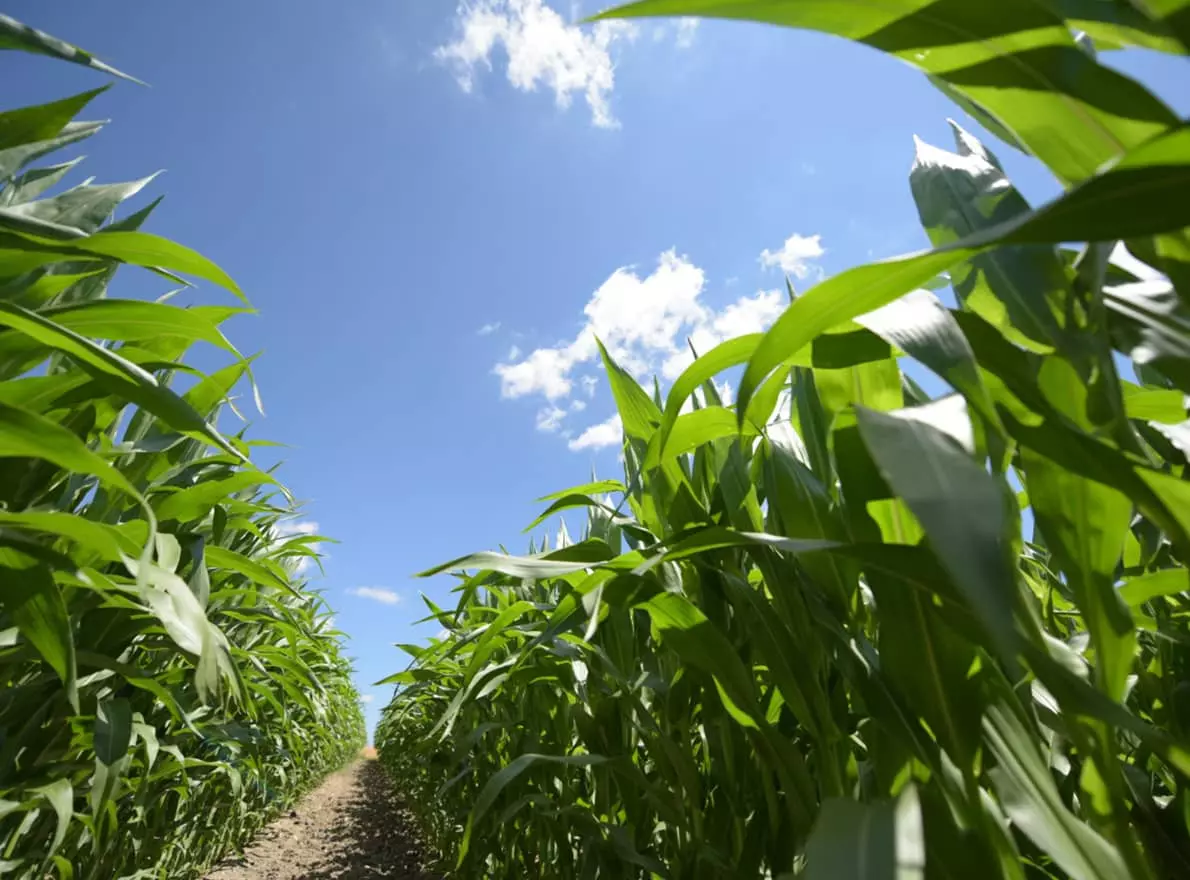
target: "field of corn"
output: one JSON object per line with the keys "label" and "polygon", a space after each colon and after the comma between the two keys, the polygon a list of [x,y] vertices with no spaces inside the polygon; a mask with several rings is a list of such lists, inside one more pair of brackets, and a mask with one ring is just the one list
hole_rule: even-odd
{"label": "field of corn", "polygon": [[[1190,126],[1103,53],[1134,47],[1181,55],[1190,51],[1190,2],[1167,0],[645,0],[611,14],[720,16],[816,30],[864,43],[919,69],[988,134],[1050,169],[1063,194],[1033,209],[970,125],[954,125],[954,149],[919,144],[908,183],[933,249],[848,270],[798,294],[772,329],[703,351],[669,389],[647,391],[604,350],[604,367],[623,422],[623,480],[597,480],[549,495],[537,522],[586,517],[582,536],[532,542],[527,556],[477,552],[426,572],[458,574],[456,606],[427,605],[442,633],[411,653],[376,735],[382,761],[447,873],[462,878],[703,878],[1164,880],[1190,872]],[[195,878],[360,749],[366,734],[349,666],[322,599],[304,586],[319,538],[287,529],[297,507],[273,474],[258,468],[232,400],[256,391],[250,367],[220,327],[249,306],[231,278],[195,251],[141,230],[157,203],[124,209],[151,182],[73,183],[76,162],[52,157],[103,127],[77,119],[99,90],[0,114],[0,878]],[[0,49],[30,52],[125,77],[82,51],[0,15]],[[157,300],[119,298],[117,272],[151,272],[163,291]],[[224,353],[225,365],[204,373],[185,360],[196,344]],[[184,278],[224,288],[220,304]]]}
{"label": "field of corn", "polygon": [[[1190,421],[1190,128],[1151,91],[1104,61],[1106,52],[1132,47],[1183,55],[1190,49],[1190,4],[1179,0],[643,0],[613,16],[705,15],[815,30],[860,42],[917,68],[990,135],[1048,167],[1064,190],[1053,202],[1033,208],[1008,179],[991,147],[956,123],[953,148],[919,144],[908,183],[933,249],[848,270],[797,296],[771,330],[705,350],[666,392],[647,392],[604,351],[605,370],[622,419],[624,476],[555,492],[532,529],[557,515],[586,514],[583,536],[530,545],[529,556],[477,552],[426,573],[458,573],[455,607],[428,606],[442,634],[415,647],[376,735],[382,759],[449,871],[470,878],[898,878],[1136,880],[1190,876]],[[737,386],[734,403],[721,398],[715,378]]]}
{"label": "field of corn", "polygon": [[[100,89],[50,103],[0,112],[0,878],[192,878],[251,834],[320,778],[357,754],[364,741],[363,718],[339,639],[319,595],[304,590],[303,561],[314,560],[317,536],[294,534],[284,526],[296,511],[285,488],[249,460],[255,441],[219,432],[218,423],[236,388],[252,384],[249,362],[228,342],[219,325],[249,307],[234,283],[217,266],[187,248],[142,231],[157,201],[114,220],[119,207],[151,182],[59,184],[75,171],[77,160],[51,164],[53,153],[97,134],[103,124],[77,120]],[[0,50],[21,50],[90,66],[102,77],[123,76],[86,53],[0,15]],[[157,274],[163,295],[155,301],[119,298],[117,270],[123,263]],[[197,302],[183,276],[206,280],[235,295],[237,304],[173,305],[170,290]],[[195,342],[224,352],[226,365],[204,374],[183,360]]]}

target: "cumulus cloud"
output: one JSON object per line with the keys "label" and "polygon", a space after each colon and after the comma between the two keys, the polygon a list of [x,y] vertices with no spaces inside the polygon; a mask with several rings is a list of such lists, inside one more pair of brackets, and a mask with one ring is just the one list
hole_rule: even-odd
{"label": "cumulus cloud", "polygon": [[[615,359],[631,371],[644,374],[661,354],[667,356],[675,352],[683,330],[706,322],[709,314],[699,300],[705,284],[704,272],[671,249],[660,256],[657,270],[643,279],[629,268],[618,268],[593,294],[584,308],[585,323],[574,339],[552,348],[538,348],[518,362],[497,364],[494,371],[501,379],[501,395],[509,399],[539,393],[552,403],[570,396],[574,389],[573,369],[598,360],[597,338],[606,345]],[[595,376],[584,376],[579,379],[588,396],[594,391]]]}
{"label": "cumulus cloud", "polygon": [[374,701],[374,694],[361,694],[359,697],[359,701],[365,704],[370,703]]}
{"label": "cumulus cloud", "polygon": [[619,415],[615,414],[605,421],[587,428],[577,437],[569,441],[568,446],[573,451],[580,451],[588,449],[595,450],[620,444],[622,437],[622,422]]}
{"label": "cumulus cloud", "polygon": [[608,100],[614,87],[614,64],[611,53],[614,44],[634,41],[639,28],[625,21],[610,21],[582,27],[567,23],[558,12],[540,0],[478,0],[458,6],[457,39],[436,49],[433,57],[451,67],[461,88],[468,93],[474,89],[478,72],[493,70],[493,56],[499,47],[507,57],[507,79],[518,90],[531,92],[542,86],[553,91],[558,107],[567,108],[576,94],[581,95],[589,107],[593,124],[604,129],[619,127]]}
{"label": "cumulus cloud", "polygon": [[382,587],[376,587],[362,586],[349,589],[348,594],[378,602],[383,604],[392,605],[398,604],[401,600],[399,594],[390,589]]}
{"label": "cumulus cloud", "polygon": [[765,248],[760,255],[760,264],[766,268],[779,267],[787,274],[802,280],[812,274],[821,274],[821,270],[814,261],[824,254],[820,235],[803,236],[794,232],[776,252]]}
{"label": "cumulus cloud", "polygon": [[[711,307],[702,299],[706,286],[705,271],[672,249],[661,254],[653,273],[643,276],[631,267],[616,269],[590,297],[583,310],[584,323],[574,337],[550,347],[538,348],[518,360],[511,358],[493,367],[500,379],[502,397],[514,399],[533,395],[543,397],[547,403],[536,414],[537,429],[569,436],[562,428],[569,414],[583,411],[585,404],[577,395],[594,396],[599,356],[596,340],[602,341],[618,364],[646,383],[654,374],[672,382],[694,359],[692,350],[700,355],[727,339],[767,329],[787,305],[786,293],[774,289],[740,297],[719,310]],[[619,426],[610,420],[581,432],[568,443],[573,450],[594,449],[619,443]]]}

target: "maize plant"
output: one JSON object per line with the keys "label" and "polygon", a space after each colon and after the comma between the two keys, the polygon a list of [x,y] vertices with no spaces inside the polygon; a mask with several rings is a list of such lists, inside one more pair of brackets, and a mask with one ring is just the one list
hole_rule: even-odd
{"label": "maize plant", "polygon": [[[363,718],[338,635],[320,596],[304,588],[303,566],[317,560],[317,538],[285,528],[297,509],[275,477],[250,463],[253,441],[219,432],[217,419],[237,386],[250,381],[249,365],[219,329],[224,321],[248,308],[116,298],[110,292],[120,263],[142,265],[170,284],[185,283],[175,272],[205,279],[243,296],[220,268],[189,249],[139,230],[158,202],[114,220],[117,209],[150,181],[59,187],[78,160],[43,166],[29,163],[95,134],[101,124],[75,120],[101,89],[43,105],[0,112],[0,876],[16,878],[182,878],[196,876],[319,778],[355,754],[364,741]],[[0,15],[0,49],[28,50],[117,73],[82,51]],[[205,341],[228,355],[228,364],[207,374],[183,362],[188,348]]]}
{"label": "maize plant", "polygon": [[[425,833],[456,876],[503,878],[911,878],[1115,880],[1190,876],[1190,494],[1186,397],[1190,385],[1190,128],[1143,85],[1099,61],[1097,52],[1129,45],[1182,54],[1190,47],[1185,3],[1101,1],[644,0],[610,15],[707,15],[812,29],[859,41],[917,67],[989,132],[1048,166],[1065,190],[1051,203],[1031,208],[985,143],[956,123],[953,150],[919,143],[909,185],[933,249],[841,272],[798,296],[770,329],[702,352],[666,393],[648,393],[604,351],[604,365],[623,425],[624,476],[551,494],[539,520],[586,511],[583,537],[534,546],[527,557],[478,552],[426,573],[456,572],[458,605],[429,610],[445,631],[412,653],[378,731],[382,761],[412,800]],[[738,387],[734,402],[722,399],[714,379],[725,373]],[[1139,276],[1108,261],[1122,241]]]}

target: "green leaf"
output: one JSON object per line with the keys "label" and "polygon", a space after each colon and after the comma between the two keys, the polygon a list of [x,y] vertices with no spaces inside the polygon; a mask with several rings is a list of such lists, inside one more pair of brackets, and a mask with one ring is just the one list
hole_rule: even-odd
{"label": "green leaf", "polygon": [[659,442],[664,446],[686,402],[699,387],[728,368],[746,363],[755,351],[762,338],[762,334],[749,334],[725,341],[699,357],[682,372],[672,385],[668,394],[659,432]]}
{"label": "green leaf", "polygon": [[61,778],[42,786],[31,789],[31,793],[38,795],[48,803],[56,814],[57,822],[54,835],[45,857],[47,861],[59,848],[65,839],[70,823],[73,818],[73,803],[74,791],[69,779]]}
{"label": "green leaf", "polygon": [[1130,577],[1117,590],[1120,599],[1131,608],[1137,608],[1156,598],[1186,594],[1190,594],[1190,575],[1185,568],[1172,568]]}
{"label": "green leaf", "polygon": [[212,567],[225,569],[236,572],[259,584],[267,584],[283,591],[291,591],[292,587],[284,578],[270,568],[239,553],[224,547],[211,545],[205,548],[204,553],[207,564]]}
{"label": "green leaf", "polygon": [[623,483],[618,480],[602,480],[572,487],[537,498],[539,502],[551,501],[572,495],[591,495],[615,492],[624,493],[626,489]]}
{"label": "green leaf", "polygon": [[155,505],[158,517],[162,521],[174,520],[189,522],[203,519],[214,506],[242,491],[266,483],[277,482],[259,470],[239,471],[228,478],[217,480],[204,480],[193,486],[170,493]]}
{"label": "green leaf", "polygon": [[[1061,334],[1059,321],[1067,285],[1065,268],[1054,246],[1027,244],[999,247],[962,262],[951,269],[951,283],[961,304],[976,312],[1017,342],[1022,336],[1038,344],[1053,345]],[[918,141],[915,161],[910,174],[910,183],[922,225],[937,248],[971,236],[1008,219],[1029,213],[1029,206],[981,144],[952,121],[959,153],[951,153]]]}
{"label": "green leaf", "polygon": [[37,314],[59,326],[85,336],[122,341],[141,341],[174,336],[189,340],[204,340],[239,357],[239,354],[203,309],[178,307],[160,303],[113,299],[99,299],[86,302],[43,309]]}
{"label": "green leaf", "polygon": [[71,472],[92,475],[105,485],[116,488],[143,503],[143,496],[119,471],[93,452],[69,430],[49,419],[0,402],[0,458],[22,457],[41,458]]}
{"label": "green leaf", "polygon": [[988,772],[1006,812],[1013,823],[1074,880],[1110,880],[1130,876],[1118,851],[1110,844],[1068,811],[1047,767],[1038,752],[1035,740],[1007,707],[996,705],[988,708],[984,721],[985,739],[997,763]]}
{"label": "green leaf", "polygon": [[502,791],[519,776],[532,766],[541,763],[561,766],[586,767],[602,764],[608,760],[602,756],[593,754],[560,756],[530,753],[526,753],[517,757],[491,776],[481,790],[469,815],[459,852],[458,865],[462,865],[467,855],[473,830],[490,808]]}
{"label": "green leaf", "polygon": [[829,3],[762,0],[643,0],[601,14],[595,18],[677,15],[742,19],[820,31],[857,41],[894,56],[937,78],[996,119],[1064,181],[1076,182],[1091,176],[1107,161],[1178,123],[1177,115],[1139,84],[1089,57],[1076,44],[1064,20],[1032,0],[1000,0],[995,4],[906,0],[877,4],[854,0]]}
{"label": "green leaf", "polygon": [[6,325],[44,344],[70,355],[81,364],[119,380],[119,393],[180,430],[192,431],[237,458],[243,460],[245,456],[217,432],[183,399],[159,383],[154,376],[139,366],[90,340],[35,313],[14,304],[0,301],[0,325]]}
{"label": "green leaf", "polygon": [[[104,87],[46,104],[6,111],[0,114],[0,151],[53,139],[59,136],[71,121],[92,99],[106,91]],[[0,48],[3,48],[4,30],[6,17],[0,14]]]}
{"label": "green leaf", "polygon": [[[645,468],[655,467],[663,461],[688,453],[705,444],[721,438],[737,436],[740,430],[734,413],[721,406],[708,406],[679,416],[665,440],[664,449],[658,446],[661,436],[660,432],[654,433],[645,462]],[[749,423],[744,426],[744,436],[755,436],[757,430]]]}
{"label": "green leaf", "polygon": [[535,528],[552,516],[565,510],[581,507],[595,508],[614,515],[614,509],[603,504],[584,494],[571,494],[560,497],[532,521],[522,532],[528,532]]}
{"label": "green leaf", "polygon": [[1164,424],[1178,424],[1187,420],[1186,398],[1184,394],[1174,389],[1144,389],[1128,384],[1123,384],[1125,412],[1130,419],[1154,421]]}
{"label": "green leaf", "polygon": [[834,798],[825,802],[806,846],[805,880],[919,880],[924,877],[925,849],[920,808],[914,787],[909,785],[896,803],[867,804],[848,799]]}
{"label": "green leaf", "polygon": [[19,236],[27,242],[26,250],[39,252],[46,257],[44,263],[99,256],[149,268],[170,270],[194,276],[222,286],[244,301],[243,294],[233,280],[214,263],[192,250],[162,237],[138,231],[101,231],[85,237],[72,239],[67,243],[21,232]]}
{"label": "green leaf", "polygon": [[608,555],[598,553],[589,558],[576,561],[560,558],[558,552],[535,556],[518,557],[492,552],[480,552],[461,557],[419,573],[417,577],[426,577],[449,571],[472,570],[493,571],[518,577],[535,578],[556,577],[599,566],[606,567],[613,563],[620,568],[629,568],[643,560],[639,554],[631,554],[613,559]]}
{"label": "green leaf", "polygon": [[56,150],[86,139],[101,129],[104,123],[100,122],[78,122],[65,125],[58,136],[0,150],[0,180],[9,178],[27,163]]}
{"label": "green leaf", "polygon": [[1134,625],[1126,607],[1113,588],[1114,572],[1123,552],[1124,540],[1132,514],[1132,504],[1126,496],[1111,488],[1074,474],[1055,461],[1026,449],[1022,453],[1026,488],[1037,524],[1073,592],[1096,652],[1095,669],[1101,689],[1112,699],[1122,700],[1136,647]]}
{"label": "green leaf", "polygon": [[132,739],[132,715],[130,703],[124,698],[114,698],[98,703],[94,736],[94,747],[97,759],[109,767],[121,760],[127,755]]}
{"label": "green leaf", "polygon": [[76,166],[83,160],[81,156],[70,161],[43,168],[32,169],[19,177],[0,191],[0,205],[8,206],[29,201],[57,184]]}
{"label": "green leaf", "polygon": [[623,425],[624,433],[628,436],[648,441],[661,419],[661,413],[657,406],[633,378],[613,361],[600,341],[599,348],[611,388]]}
{"label": "green leaf", "polygon": [[122,202],[135,195],[158,175],[154,174],[136,181],[114,184],[78,186],[52,197],[35,201],[28,201],[2,210],[1,218],[38,220],[72,228],[82,234],[94,233]]}
{"label": "green leaf", "polygon": [[76,676],[75,644],[68,611],[60,590],[48,565],[14,549],[0,546],[0,570],[3,574],[4,588],[0,593],[0,603],[25,638],[37,651],[63,682],[68,701],[75,712],[79,710]]}
{"label": "green leaf", "polygon": [[1011,558],[1010,525],[1003,494],[996,480],[944,432],[918,419],[914,409],[884,414],[861,408],[857,413],[859,431],[881,474],[926,530],[931,547],[997,643],[1004,657],[1013,656],[1014,633],[1013,612],[1016,590],[1015,567]]}
{"label": "green leaf", "polygon": [[1178,42],[1171,29],[1160,18],[1147,16],[1141,11],[1144,7],[1140,4],[1101,2],[1097,0],[1044,0],[1045,4],[1064,19],[1075,29],[1084,32],[1094,40],[1098,49],[1111,49],[1132,46],[1185,55],[1185,48]]}
{"label": "green leaf", "polygon": [[139,553],[141,547],[119,528],[93,521],[82,516],[59,511],[32,511],[20,513],[0,511],[0,526],[51,534],[70,540],[107,561],[118,562],[123,555]]}
{"label": "green leaf", "polygon": [[82,65],[130,81],[143,85],[140,81],[110,66],[83,50],[41,31],[28,26],[6,15],[0,15],[0,49],[19,50],[51,57]]}
{"label": "green leaf", "polygon": [[1139,235],[1149,235],[1190,225],[1190,209],[1171,209],[1163,194],[1187,190],[1184,205],[1190,205],[1190,129],[1183,127],[1137,148],[1099,175],[1039,209],[1008,220],[939,249],[853,268],[822,282],[793,303],[766,334],[752,356],[740,384],[736,413],[745,412],[753,394],[771,371],[827,329],[871,311],[924,284],[941,272],[996,245],[1034,243],[1054,244],[1075,240],[1103,241]]}
{"label": "green leaf", "polygon": [[1130,356],[1136,363],[1157,368],[1183,391],[1190,394],[1190,311],[1168,282],[1159,280],[1105,287],[1103,294],[1113,345]]}

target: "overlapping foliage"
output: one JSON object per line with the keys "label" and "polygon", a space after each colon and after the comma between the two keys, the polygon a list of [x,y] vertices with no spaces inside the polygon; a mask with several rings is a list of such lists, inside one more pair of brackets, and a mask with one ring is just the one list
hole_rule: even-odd
{"label": "overlapping foliage", "polygon": [[[121,262],[145,266],[170,286],[185,284],[174,272],[207,279],[243,297],[223,271],[195,252],[138,230],[158,202],[113,222],[113,212],[150,181],[58,187],[78,160],[34,168],[29,163],[98,132],[101,123],[74,121],[98,90],[44,105],[0,112],[0,876],[82,878],[191,877],[246,837],[306,787],[357,752],[363,741],[363,718],[337,634],[320,596],[303,589],[302,564],[316,561],[318,538],[285,528],[295,506],[275,478],[249,462],[253,441],[221,435],[215,422],[236,387],[250,379],[249,364],[220,332],[221,323],[247,308],[116,299],[110,286]],[[0,48],[39,52],[119,74],[79,50],[0,15]],[[228,354],[228,365],[206,374],[182,362],[187,350],[202,341]]]}
{"label": "overlapping foliage", "polygon": [[[910,187],[934,249],[845,271],[797,297],[768,333],[732,340],[699,357],[661,400],[604,355],[624,429],[625,477],[549,495],[543,517],[586,509],[586,534],[521,557],[481,552],[432,571],[461,571],[457,608],[430,610],[446,631],[413,653],[378,732],[383,761],[413,799],[429,837],[462,877],[855,878],[1146,878],[1190,876],[1190,482],[1186,482],[1190,342],[1190,129],[1145,87],[1097,61],[1096,51],[1130,45],[1183,54],[1190,40],[1186,3],[1112,0],[889,0],[643,0],[612,15],[716,15],[814,29],[860,41],[918,67],[989,131],[1048,165],[1066,189],[1053,203],[1031,209],[988,148],[956,124],[954,151],[919,144]],[[1117,241],[1152,270],[1142,279],[1108,262]],[[726,406],[711,379],[742,366],[736,403]],[[919,384],[901,369],[912,361],[934,374]],[[953,308],[930,290],[951,287]]]}

